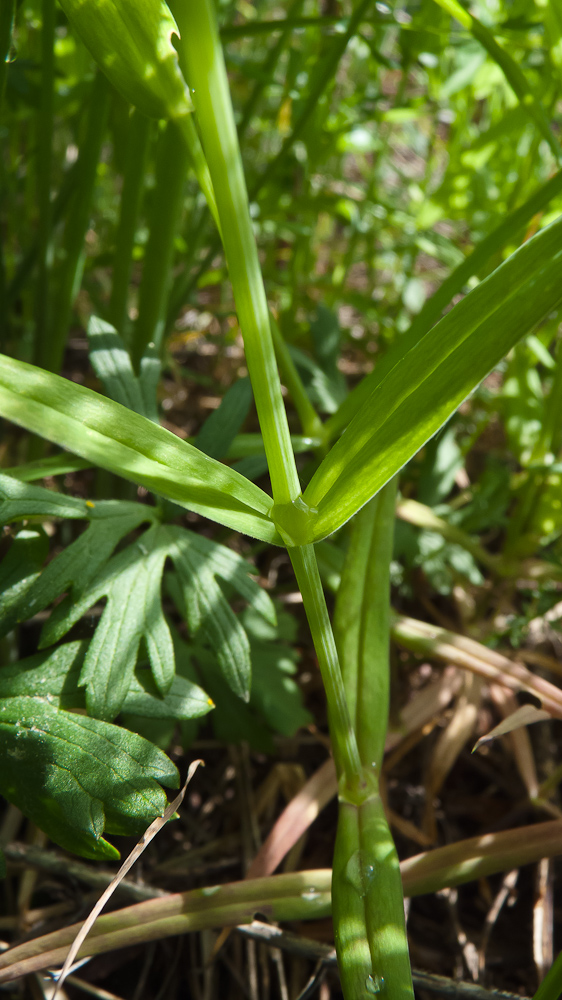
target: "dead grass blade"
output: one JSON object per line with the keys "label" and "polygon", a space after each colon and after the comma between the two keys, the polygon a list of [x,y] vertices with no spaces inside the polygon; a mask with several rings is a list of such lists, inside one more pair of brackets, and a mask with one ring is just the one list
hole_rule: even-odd
{"label": "dead grass blade", "polygon": [[282,812],[265,841],[248,868],[246,875],[247,879],[262,877],[273,873],[289,851],[325,807],[337,793],[337,780],[333,761],[330,757],[312,776]]}
{"label": "dead grass blade", "polygon": [[483,682],[477,675],[465,674],[463,688],[455,706],[453,714],[448,724],[439,737],[434,747],[425,781],[426,791],[426,804],[422,830],[433,843],[437,837],[434,801],[463,748],[473,734],[477,719],[481,698]]}
{"label": "dead grass blade", "polygon": [[394,640],[403,646],[422,655],[436,658],[474,672],[487,680],[501,684],[513,691],[526,690],[540,699],[543,709],[555,718],[562,718],[562,690],[528,670],[524,665],[512,660],[495,650],[491,649],[472,639],[416,619],[396,615],[391,622],[391,634]]}
{"label": "dead grass blade", "polygon": [[[523,727],[510,733],[507,740],[513,754],[520,775],[528,795],[531,800],[537,799],[539,792],[538,780],[533,749],[528,731]],[[500,685],[492,684],[489,689],[491,699],[498,708],[504,719],[512,715],[519,707],[514,695]]]}
{"label": "dead grass blade", "polygon": [[162,816],[157,818],[152,822],[124,862],[111,882],[106,888],[79,930],[69,950],[56,984],[52,1000],[57,1000],[65,980],[72,966],[80,948],[96,921],[99,915],[123,879],[150,843],[162,828],[171,818],[182,803],[187,787],[199,765],[205,763],[201,760],[197,760],[191,763],[185,783],[178,795],[166,808]]}
{"label": "dead grass blade", "polygon": [[482,746],[490,742],[499,737],[512,732],[522,727],[551,718],[551,713],[538,709],[532,705],[527,704],[519,707],[509,715],[490,731],[478,739],[473,748],[472,753],[476,751]]}

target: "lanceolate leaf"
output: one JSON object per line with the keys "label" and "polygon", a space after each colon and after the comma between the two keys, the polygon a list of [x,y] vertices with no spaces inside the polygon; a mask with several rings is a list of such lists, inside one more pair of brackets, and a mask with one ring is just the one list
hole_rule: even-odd
{"label": "lanceolate leaf", "polygon": [[192,107],[189,91],[180,70],[177,54],[171,37],[179,31],[165,0],[61,0],[61,4],[67,16],[96,60],[117,89],[145,114],[157,118],[178,117],[190,112]]}
{"label": "lanceolate leaf", "polygon": [[153,819],[162,814],[166,805],[166,798],[158,782],[174,787],[178,786],[178,775],[175,767],[161,751],[136,734],[98,720],[60,710],[45,697],[18,696],[0,699],[0,748],[3,764],[0,774],[0,791],[60,845],[86,857],[116,857],[119,853],[101,837],[105,827],[110,832],[122,834],[140,834]]}
{"label": "lanceolate leaf", "polygon": [[249,378],[244,378],[238,380],[228,389],[219,406],[207,419],[203,425],[194,443],[196,447],[211,457],[218,459],[225,457],[231,445],[247,417],[252,400],[252,390]]}
{"label": "lanceolate leaf", "polygon": [[386,375],[405,352],[415,345],[420,338],[439,320],[444,310],[456,295],[463,290],[472,276],[480,275],[497,252],[510,243],[519,243],[525,227],[535,215],[539,214],[562,191],[562,171],[558,171],[553,177],[536,189],[530,198],[503,219],[486,237],[482,239],[459,265],[455,268],[426,302],[407,330],[380,360],[371,374],[362,379],[346,398],[335,414],[323,425],[329,440],[334,440],[350,421],[370,395],[381,383]]}
{"label": "lanceolate leaf", "polygon": [[124,342],[112,325],[93,315],[88,324],[89,355],[91,364],[111,399],[138,413],[147,416],[139,381],[133,370],[131,359]]}
{"label": "lanceolate leaf", "polygon": [[209,518],[265,541],[281,544],[281,539],[269,517],[272,502],[270,497],[251,482],[149,420],[86,388],[22,362],[0,355],[0,414],[97,465],[112,471]]}
{"label": "lanceolate leaf", "polygon": [[340,439],[322,463],[305,491],[301,533],[292,538],[298,542],[321,539],[343,524],[401,468],[445,422],[458,406],[522,336],[558,305],[562,298],[562,219],[546,228],[525,244],[463,300],[401,358],[362,407]]}

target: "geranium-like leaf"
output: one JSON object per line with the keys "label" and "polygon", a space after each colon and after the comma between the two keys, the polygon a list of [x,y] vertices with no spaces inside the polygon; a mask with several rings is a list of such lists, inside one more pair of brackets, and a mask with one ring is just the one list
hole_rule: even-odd
{"label": "geranium-like leaf", "polygon": [[103,837],[104,828],[111,833],[139,835],[166,808],[166,797],[159,783],[172,787],[178,787],[178,772],[164,753],[138,735],[105,722],[61,710],[45,697],[20,696],[0,699],[0,749],[3,765],[0,775],[0,792],[62,847],[89,858],[115,858],[119,854]]}

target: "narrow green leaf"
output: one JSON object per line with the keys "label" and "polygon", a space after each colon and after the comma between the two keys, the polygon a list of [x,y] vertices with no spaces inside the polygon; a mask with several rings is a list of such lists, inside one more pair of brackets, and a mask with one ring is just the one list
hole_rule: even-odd
{"label": "narrow green leaf", "polygon": [[61,0],[61,5],[72,25],[115,87],[130,102],[148,116],[157,118],[180,117],[191,111],[192,104],[188,88],[180,71],[177,53],[172,43],[173,36],[180,33],[166,3],[161,0]]}
{"label": "narrow green leaf", "polygon": [[379,361],[371,374],[363,379],[347,397],[336,413],[324,424],[327,435],[331,441],[342,431],[372,392],[380,385],[383,379],[406,350],[410,349],[440,318],[444,310],[456,295],[463,290],[471,278],[480,274],[489,263],[493,256],[510,242],[519,242],[524,228],[536,214],[540,213],[562,190],[562,169],[536,190],[527,201],[505,217],[487,236],[483,238],[446,279],[426,302],[406,333],[393,344],[386,355]]}
{"label": "narrow green leaf", "polygon": [[220,460],[226,456],[235,438],[247,417],[253,397],[251,385],[249,378],[243,378],[234,383],[227,391],[218,408],[208,417],[195,440],[194,445],[210,457]]}
{"label": "narrow green leaf", "polygon": [[4,474],[24,482],[31,482],[48,476],[65,475],[72,472],[90,468],[91,463],[83,459],[64,453],[60,453],[48,458],[35,460],[20,466],[3,470]]}
{"label": "narrow green leaf", "polygon": [[[300,543],[308,538],[321,539],[343,524],[401,468],[443,424],[474,388],[516,343],[562,300],[560,273],[562,262],[562,223],[561,219],[540,232],[518,250],[488,278],[480,284],[402,357],[359,411],[347,429],[320,466],[305,492],[300,528],[291,538]],[[290,511],[280,510],[276,515],[290,528]]]}
{"label": "narrow green leaf", "polygon": [[69,497],[41,487],[28,485],[16,479],[11,476],[0,474],[0,523],[4,524],[30,517],[39,517],[50,518],[57,517],[73,519],[87,518],[89,509],[86,501],[79,498]]}
{"label": "narrow green leaf", "polygon": [[162,366],[159,354],[154,344],[149,343],[140,361],[139,380],[139,384],[143,402],[145,415],[152,421],[158,424],[157,390]]}
{"label": "narrow green leaf", "polygon": [[164,754],[139,736],[98,720],[60,710],[43,697],[21,697],[3,698],[0,702],[0,750],[4,764],[0,774],[0,790],[7,799],[17,806],[58,844],[85,857],[98,858],[115,858],[119,853],[101,837],[105,826],[111,832],[140,834],[153,819],[163,814],[167,798],[157,782],[173,787],[178,785],[177,771]]}
{"label": "narrow green leaf", "polygon": [[143,397],[138,380],[134,373],[130,357],[124,342],[112,325],[97,317],[91,316],[87,330],[90,362],[110,398],[128,408],[146,416]]}
{"label": "narrow green leaf", "polygon": [[88,460],[218,522],[269,542],[280,545],[281,539],[269,517],[272,499],[251,482],[145,418],[83,387],[57,376],[5,356],[0,356],[0,413],[7,418]]}

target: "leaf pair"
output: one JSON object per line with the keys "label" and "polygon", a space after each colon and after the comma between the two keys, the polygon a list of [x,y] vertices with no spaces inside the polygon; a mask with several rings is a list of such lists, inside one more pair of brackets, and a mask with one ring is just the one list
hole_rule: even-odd
{"label": "leaf pair", "polygon": [[10,419],[85,458],[223,524],[268,542],[298,545],[322,539],[344,524],[431,438],[470,393],[516,343],[561,302],[562,220],[558,220],[526,243],[420,339],[407,338],[393,366],[370,379],[371,393],[313,476],[301,501],[272,508],[271,498],[245,478],[133,412],[68,381],[5,357],[0,359],[0,412]]}

